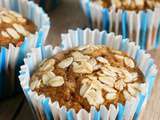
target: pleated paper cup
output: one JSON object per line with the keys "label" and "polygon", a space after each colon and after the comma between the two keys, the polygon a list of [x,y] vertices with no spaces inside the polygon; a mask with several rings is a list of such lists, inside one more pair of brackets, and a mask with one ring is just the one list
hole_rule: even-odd
{"label": "pleated paper cup", "polygon": [[6,9],[15,11],[16,12],[22,14],[22,15],[30,20],[37,26],[37,30],[35,34],[31,35],[29,38],[25,38],[24,41],[20,47],[15,47],[14,45],[10,44],[8,48],[0,47],[1,48],[0,53],[0,99],[6,98],[6,97],[10,96],[20,90],[20,86],[17,85],[19,85],[18,78],[19,73],[18,72],[20,68],[18,67],[23,64],[23,60],[27,52],[32,48],[41,46],[44,44],[49,31],[50,25],[50,21],[48,15],[37,5],[31,1],[25,0],[0,0],[0,7],[6,8]]}
{"label": "pleated paper cup", "polygon": [[81,5],[83,10],[85,14],[88,18],[89,22],[90,23],[92,28],[97,28],[105,30],[108,32],[115,32],[118,36],[120,33],[123,37],[124,38],[128,38],[132,41],[133,41],[143,49],[153,49],[158,47],[160,43],[160,5],[155,6],[154,10],[149,9],[145,10],[140,10],[139,12],[133,11],[124,10],[120,9],[116,10],[114,6],[109,8],[104,8],[99,4],[96,3],[89,0],[80,0]]}
{"label": "pleated paper cup", "polygon": [[[108,33],[108,34],[104,31],[100,32],[100,31],[96,29],[92,31],[89,29],[82,30],[78,29],[76,30],[69,30],[68,33],[62,34],[62,43],[60,47],[51,48],[53,47],[51,45],[32,49],[32,52],[28,53],[26,58],[24,60],[24,64],[21,68],[19,77],[21,85],[31,107],[39,119],[45,119],[49,120],[54,118],[54,120],[64,120],[68,119],[69,120],[73,119],[78,120],[113,120],[117,119],[121,120],[126,119],[124,120],[138,119],[139,115],[144,108],[147,100],[150,96],[152,87],[156,77],[157,73],[157,69],[153,59],[152,59],[150,55],[143,50],[133,42],[131,42],[127,39],[122,39],[122,36],[115,36],[114,33]],[[74,109],[68,109],[64,106],[59,105],[58,101],[52,102],[50,98],[42,94],[38,95],[38,92],[32,91],[29,84],[31,76],[34,70],[36,70],[38,66],[43,60],[52,56],[61,51],[70,49],[74,47],[86,45],[88,44],[105,45],[111,47],[115,49],[120,50],[125,52],[135,60],[138,66],[143,73],[145,77],[145,81],[147,85],[145,90],[145,94],[141,93],[134,98],[130,100],[126,101],[125,106],[118,102],[118,106],[111,104],[108,109],[103,105],[102,105],[98,111],[92,106],[90,112],[85,111],[87,110],[81,109],[77,114]]]}

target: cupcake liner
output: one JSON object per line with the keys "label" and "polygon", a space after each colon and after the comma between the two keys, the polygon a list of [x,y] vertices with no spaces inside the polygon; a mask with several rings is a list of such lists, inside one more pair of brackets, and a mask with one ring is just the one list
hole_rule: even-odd
{"label": "cupcake liner", "polygon": [[[32,106],[32,108],[36,111],[39,118],[43,117],[48,120],[53,119],[58,120],[56,119],[64,120],[66,119],[71,120],[75,119],[76,120],[113,120],[117,119],[120,120],[138,119],[139,115],[144,108],[147,100],[151,94],[151,90],[157,74],[157,69],[151,56],[143,50],[133,42],[131,42],[127,39],[122,39],[122,36],[115,36],[114,33],[108,33],[108,34],[104,31],[100,32],[100,31],[96,29],[92,31],[88,28],[84,30],[79,29],[75,30],[69,30],[67,34],[62,34],[62,43],[60,47],[53,48],[50,45],[32,49],[32,52],[28,53],[26,58],[24,60],[25,64],[21,67],[19,79],[24,92],[29,102]],[[141,70],[144,74],[146,83],[147,84],[146,89],[144,93],[140,93],[137,97],[133,98],[125,103],[125,105],[120,104],[119,102],[118,106],[111,104],[108,109],[103,105],[101,105],[100,110],[96,111],[95,107],[91,107],[89,114],[86,110],[82,109],[77,113],[72,109],[67,110],[65,106],[59,106],[58,101],[52,102],[50,98],[46,97],[42,94],[43,95],[39,95],[34,91],[32,91],[29,85],[31,75],[41,61],[52,56],[60,51],[69,49],[78,46],[85,45],[87,44],[101,44],[109,46],[113,48],[127,52],[129,56],[131,56],[137,63]]]}
{"label": "cupcake liner", "polygon": [[108,32],[115,32],[118,36],[118,34],[122,34],[123,38],[128,38],[132,41],[136,42],[142,49],[151,49],[156,48],[159,46],[160,42],[160,18],[158,17],[160,14],[160,5],[156,6],[155,6],[154,10],[142,10],[138,12],[134,11],[122,10],[120,9],[116,11],[115,7],[114,6],[110,8],[104,8],[100,5],[95,2],[91,2],[90,0],[80,0],[81,5],[84,12],[88,18],[90,24],[92,28],[99,28],[107,31]]}
{"label": "cupcake liner", "polygon": [[43,45],[44,44],[49,31],[50,25],[50,21],[48,16],[39,6],[35,4],[31,1],[23,0],[0,0],[0,6],[7,9],[15,11],[21,14],[25,17],[34,22],[34,23],[37,27],[37,29],[36,33],[30,36],[25,38],[23,44],[19,47],[14,47],[11,43],[8,48],[0,47],[1,48],[0,53],[0,99],[10,96],[15,93],[15,92],[20,91],[20,86],[18,86],[19,82],[18,83],[19,68],[20,70],[19,66],[23,64],[23,60],[26,54],[30,49],[30,48],[39,47]]}

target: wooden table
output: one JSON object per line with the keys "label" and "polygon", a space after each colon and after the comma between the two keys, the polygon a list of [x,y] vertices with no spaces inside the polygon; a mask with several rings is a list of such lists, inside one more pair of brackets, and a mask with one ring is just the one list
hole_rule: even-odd
{"label": "wooden table", "polygon": [[[49,14],[50,18],[51,16],[51,23],[52,21],[51,27],[51,31],[50,29],[49,35],[47,39],[47,43],[46,44],[58,45],[60,42],[60,33],[67,32],[68,29],[74,29],[78,27],[83,28],[88,26],[89,27],[87,20],[80,8],[79,4],[79,0],[61,0],[61,4],[53,11],[50,13]],[[5,101],[1,101],[0,104],[0,120],[13,120],[11,119],[20,120],[33,120],[37,118],[34,118],[33,114],[30,109],[23,93],[22,93],[18,95]],[[152,93],[151,98],[150,98],[144,111],[141,115],[141,120],[160,120],[160,96],[159,92],[160,88],[160,73],[159,71],[158,77],[155,83]],[[160,53],[159,55],[160,49],[157,50],[149,51],[152,55],[152,56],[155,60],[158,67],[159,69],[160,67]]]}
{"label": "wooden table", "polygon": [[[146,107],[144,111],[141,115],[141,117],[140,115],[141,120],[160,120],[160,71],[159,71],[158,71],[157,79],[156,79],[152,92],[151,96],[147,103]],[[159,49],[150,51],[149,52],[155,60],[156,66],[157,64],[158,70],[159,70],[160,70],[160,47]]]}

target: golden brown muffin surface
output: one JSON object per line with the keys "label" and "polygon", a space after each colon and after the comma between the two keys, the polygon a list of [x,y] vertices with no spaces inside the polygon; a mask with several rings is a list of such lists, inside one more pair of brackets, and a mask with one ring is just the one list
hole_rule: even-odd
{"label": "golden brown muffin surface", "polygon": [[10,11],[6,9],[2,8],[0,8],[0,46],[7,47],[8,47],[9,43],[11,43],[15,46],[20,46],[22,43],[24,39],[24,37],[29,37],[29,35],[34,34],[36,31],[36,25],[32,22],[29,20],[25,18],[20,14],[13,11]]}
{"label": "golden brown muffin surface", "polygon": [[160,1],[158,0],[92,0],[93,2],[97,2],[103,6],[104,7],[110,8],[111,6],[115,6],[116,8],[116,9],[131,10],[137,11],[142,10],[150,9],[154,9],[156,5],[157,6],[160,5]]}
{"label": "golden brown muffin surface", "polygon": [[146,87],[143,74],[137,66],[133,59],[123,52],[109,48],[109,47],[97,45],[86,45],[88,46],[79,47],[71,49],[70,50],[61,52],[46,60],[41,63],[38,68],[33,74],[31,78],[30,85],[32,90],[51,98],[52,102],[57,101],[59,102],[60,106],[65,106],[69,109],[70,108],[74,108],[77,112],[83,108],[88,111],[90,110],[91,106],[95,106],[98,110],[101,104],[107,107],[111,104],[117,105],[119,103],[125,104],[125,101],[137,96],[139,92],[144,92]]}

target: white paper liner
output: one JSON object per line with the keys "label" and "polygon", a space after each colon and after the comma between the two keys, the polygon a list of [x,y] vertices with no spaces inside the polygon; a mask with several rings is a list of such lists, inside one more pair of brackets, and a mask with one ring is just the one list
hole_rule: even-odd
{"label": "white paper liner", "polygon": [[[99,4],[96,3],[98,2],[93,2],[89,0],[80,0],[81,5],[84,12],[88,18],[92,28],[97,28],[105,30],[108,32],[115,32],[118,36],[118,34],[122,34],[123,36],[123,38],[128,38],[132,41],[134,41],[143,49],[151,49],[156,48],[159,46],[160,42],[160,5],[155,6],[154,10],[148,10],[144,11],[142,10],[138,12],[134,11],[130,11],[118,9],[120,10],[116,11],[114,7],[110,8],[104,8]],[[124,14],[125,12],[126,16]]]}
{"label": "white paper liner", "polygon": [[6,8],[7,9],[12,10],[21,14],[25,17],[32,21],[37,26],[37,30],[35,34],[31,35],[29,38],[25,38],[24,42],[23,43],[20,47],[14,47],[11,43],[8,48],[0,47],[1,48],[0,53],[0,99],[11,95],[15,90],[16,89],[21,89],[15,84],[18,84],[18,71],[19,67],[23,62],[23,60],[27,52],[32,48],[41,46],[44,44],[49,31],[50,25],[50,21],[48,15],[37,5],[31,1],[25,0],[0,0],[0,7]]}
{"label": "white paper liner", "polygon": [[[43,114],[45,119],[64,120],[69,119],[69,120],[73,119],[78,120],[113,120],[117,119],[121,120],[126,119],[124,120],[138,119],[139,115],[141,111],[145,105],[146,101],[150,95],[151,89],[152,87],[157,74],[157,69],[152,58],[151,58],[149,54],[142,50],[134,43],[126,39],[122,39],[122,36],[115,36],[114,33],[107,33],[103,31],[101,32],[96,29],[92,31],[88,28],[84,30],[79,29],[75,30],[69,30],[68,33],[62,34],[62,42],[61,47],[58,47],[52,48],[52,46],[46,46],[32,49],[32,52],[27,54],[27,56],[24,60],[25,64],[21,67],[20,75],[19,77],[22,88],[26,95],[28,100],[32,105],[34,109],[37,109],[34,111],[38,111]],[[99,111],[96,111],[95,107],[91,107],[89,114],[86,110],[82,109],[77,113],[76,114],[74,109],[67,110],[64,106],[59,106],[58,102],[56,101],[52,103],[50,99],[51,98],[47,98],[43,95],[38,96],[37,93],[31,90],[29,85],[30,79],[31,74],[32,76],[32,71],[36,69],[39,63],[44,59],[50,57],[59,52],[63,50],[65,50],[78,46],[85,45],[88,44],[104,44],[110,47],[127,52],[129,56],[133,57],[144,74],[146,83],[147,85],[145,93],[140,93],[137,97],[133,98],[128,101],[126,101],[125,105],[123,105],[119,103],[117,107],[112,104],[110,105],[108,109],[104,106],[103,105],[101,106]],[[41,117],[40,114],[39,117]]]}

